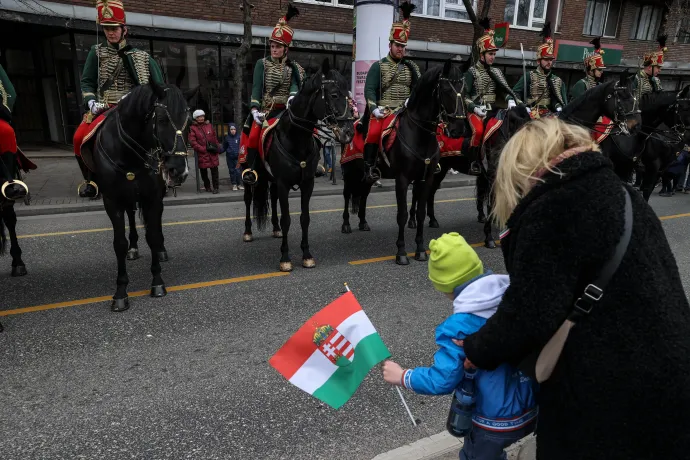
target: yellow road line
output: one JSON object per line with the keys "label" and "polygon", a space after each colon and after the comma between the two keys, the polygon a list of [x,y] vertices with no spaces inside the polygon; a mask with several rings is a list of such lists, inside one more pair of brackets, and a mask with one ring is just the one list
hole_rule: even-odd
{"label": "yellow road line", "polygon": [[688,217],[690,217],[690,213],[686,213],[682,214],[672,215],[659,217],[659,218],[661,221],[673,219]]}
{"label": "yellow road line", "polygon": [[[282,272],[264,273],[263,274],[232,278],[167,287],[167,291],[170,292],[182,291],[229,284],[279,277],[289,275],[289,273]],[[49,310],[103,302],[111,300],[113,296],[102,296],[56,303],[0,311],[0,317]],[[150,294],[150,290],[143,290],[128,293],[129,297],[142,297]]]}
{"label": "yellow road line", "polygon": [[[381,262],[386,261],[395,260],[396,256],[384,256],[382,257],[373,258],[367,259],[357,260],[348,262],[349,265],[361,265]],[[483,242],[479,243],[475,243],[470,246],[474,248],[485,246]],[[408,257],[413,257],[416,253],[407,253]],[[496,244],[500,244],[500,242],[496,240]],[[430,252],[427,250],[427,255]]]}
{"label": "yellow road line", "polygon": [[[71,235],[112,231],[112,228],[99,228],[95,229],[77,230],[47,233],[23,235],[18,236],[19,239]],[[173,226],[223,222],[245,220],[244,216],[238,217],[219,218],[173,222],[163,223],[163,226]],[[474,201],[474,198],[462,198],[458,199],[440,200],[435,202],[436,204],[469,201]],[[342,212],[342,208],[337,209],[315,210],[310,210],[310,214],[314,214]],[[367,206],[367,209],[376,209],[396,207],[396,204],[382,205]],[[290,213],[290,215],[298,215],[302,212],[299,211]],[[137,225],[137,228],[143,228],[143,225]]]}

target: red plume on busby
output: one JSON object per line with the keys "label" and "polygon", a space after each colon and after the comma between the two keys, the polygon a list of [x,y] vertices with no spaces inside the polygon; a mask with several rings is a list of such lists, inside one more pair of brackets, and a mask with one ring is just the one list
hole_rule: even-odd
{"label": "red plume on busby", "polygon": [[287,24],[291,19],[299,15],[299,11],[292,3],[288,3],[288,8],[284,17],[280,19],[274,28],[270,40],[289,47],[294,35],[294,30]]}
{"label": "red plume on busby", "polygon": [[495,43],[494,38],[494,32],[491,28],[491,22],[489,18],[485,17],[479,21],[479,25],[484,28],[485,33],[477,40],[476,44],[479,50],[480,54],[491,51],[497,51],[498,49]]}
{"label": "red plume on busby", "polygon": [[644,65],[646,66],[650,65],[662,67],[664,62],[665,56],[665,52],[669,50],[666,45],[667,39],[667,34],[657,36],[657,41],[659,45],[659,49],[650,53],[644,55]]}
{"label": "red plume on busby", "polygon": [[554,48],[554,42],[552,37],[551,24],[548,20],[544,25],[540,34],[542,38],[542,44],[538,47],[537,59],[555,59]]}
{"label": "red plume on busby", "polygon": [[402,45],[406,45],[409,39],[411,23],[409,19],[416,6],[408,1],[401,3],[400,8],[403,18],[401,22],[393,23],[391,29],[389,37],[389,41]]}
{"label": "red plume on busby", "polygon": [[601,47],[601,41],[600,37],[597,37],[590,41],[594,48],[594,51],[592,55],[585,58],[585,66],[587,70],[596,69],[602,70],[606,68],[604,62],[603,57],[604,51]]}

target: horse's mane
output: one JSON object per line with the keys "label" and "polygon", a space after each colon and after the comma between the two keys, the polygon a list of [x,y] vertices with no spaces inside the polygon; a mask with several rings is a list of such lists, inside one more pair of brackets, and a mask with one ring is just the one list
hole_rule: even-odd
{"label": "horse's mane", "polygon": [[430,90],[433,85],[437,82],[439,77],[443,70],[443,66],[437,66],[430,68],[425,72],[421,76],[412,90],[410,98],[410,105],[415,105],[419,103],[418,99],[427,95],[423,92]]}
{"label": "horse's mane", "polygon": [[640,103],[640,107],[642,111],[655,110],[669,106],[678,99],[678,91],[662,91],[660,92],[655,92],[644,94]]}
{"label": "horse's mane", "polygon": [[141,85],[136,87],[117,105],[116,109],[122,117],[135,116],[145,117],[148,113],[155,97],[154,91],[150,85]]}
{"label": "horse's mane", "polygon": [[560,116],[566,118],[570,116],[576,111],[585,106],[592,100],[603,100],[605,93],[610,89],[611,85],[616,84],[617,80],[611,80],[588,90],[583,94],[567,104]]}

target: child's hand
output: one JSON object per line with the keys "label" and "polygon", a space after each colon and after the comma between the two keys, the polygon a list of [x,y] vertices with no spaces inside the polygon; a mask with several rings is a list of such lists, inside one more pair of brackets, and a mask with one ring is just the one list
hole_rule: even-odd
{"label": "child's hand", "polygon": [[404,372],[400,365],[392,361],[386,360],[383,365],[383,377],[385,381],[391,384],[396,385],[401,385],[401,382]]}
{"label": "child's hand", "polygon": [[[476,367],[470,360],[466,358],[464,362],[464,367],[465,369],[476,368]],[[464,340],[454,339],[452,339],[453,343],[461,347],[464,347]]]}

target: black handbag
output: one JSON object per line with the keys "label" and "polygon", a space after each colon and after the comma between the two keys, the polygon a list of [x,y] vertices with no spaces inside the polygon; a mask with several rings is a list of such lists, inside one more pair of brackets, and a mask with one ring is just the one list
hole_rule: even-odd
{"label": "black handbag", "polygon": [[218,152],[218,146],[216,143],[210,142],[208,141],[205,133],[202,126],[202,133],[204,136],[206,143],[206,152],[210,154],[217,154]]}

